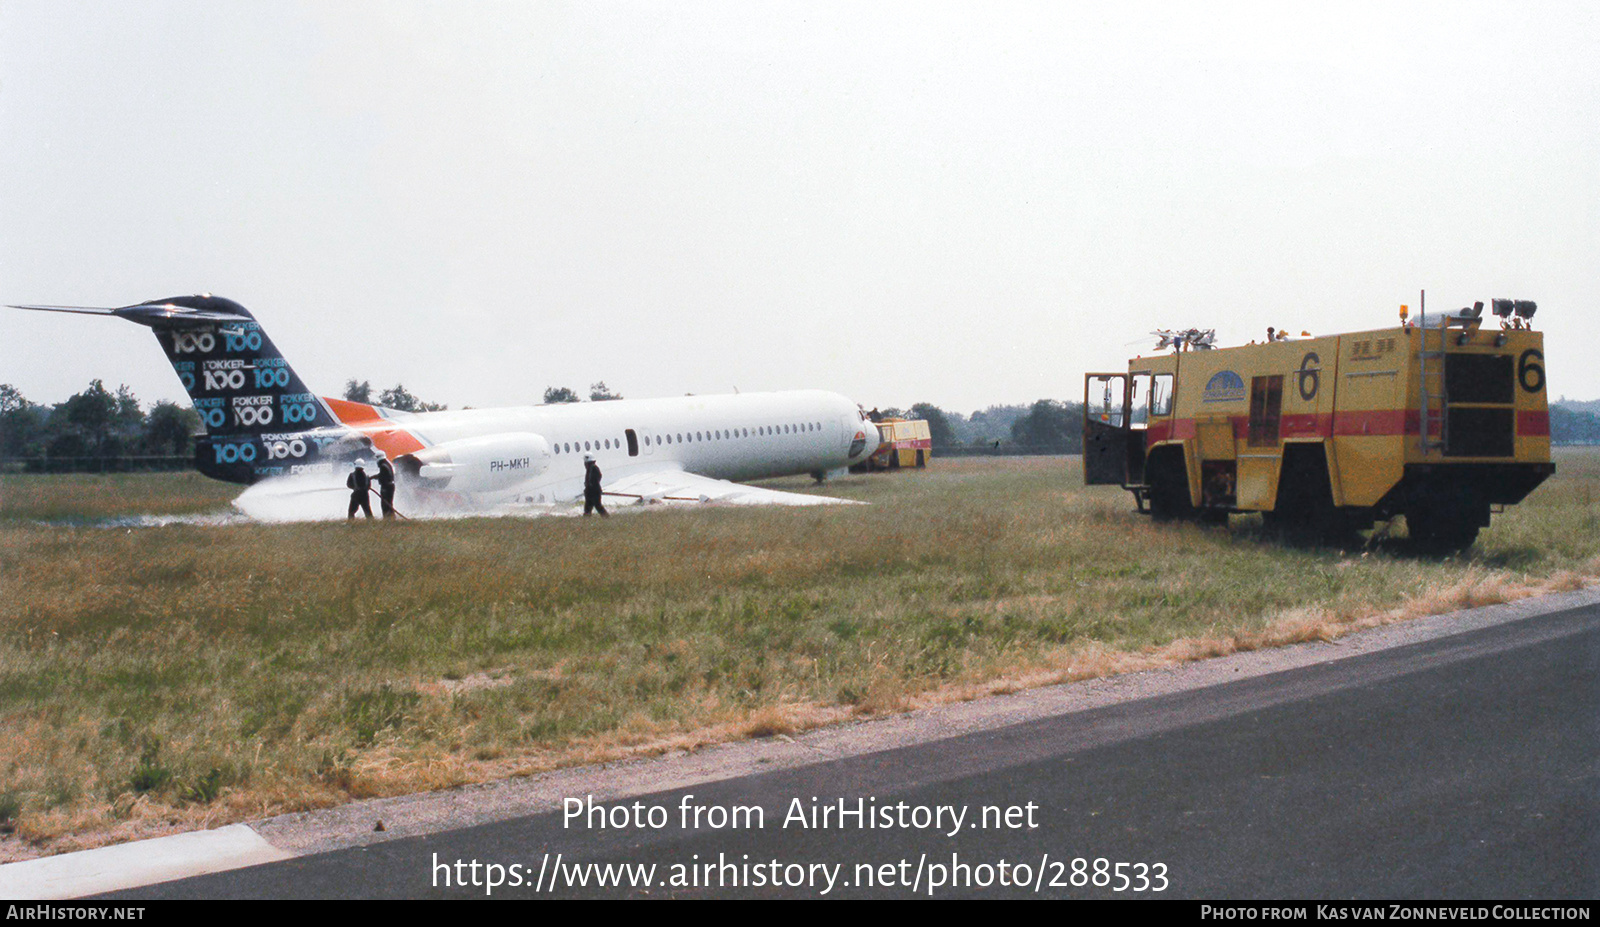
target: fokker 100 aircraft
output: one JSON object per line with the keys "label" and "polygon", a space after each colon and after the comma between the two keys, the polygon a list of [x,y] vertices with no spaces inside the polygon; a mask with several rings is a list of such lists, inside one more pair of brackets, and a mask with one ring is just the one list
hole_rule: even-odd
{"label": "fokker 100 aircraft", "polygon": [[248,310],[234,301],[207,294],[158,300],[114,309],[27,305],[13,308],[117,316],[152,328],[205,424],[207,434],[197,439],[197,467],[209,477],[242,484],[302,475],[339,487],[352,462],[376,447],[394,462],[402,493],[426,501],[455,501],[471,508],[517,503],[562,503],[582,497],[585,455],[593,455],[605,475],[604,490],[615,501],[816,504],[843,500],[741,485],[737,481],[806,473],[818,476],[860,462],[877,447],[877,430],[852,400],[826,391],[793,391],[412,413],[313,394],[289,365]]}

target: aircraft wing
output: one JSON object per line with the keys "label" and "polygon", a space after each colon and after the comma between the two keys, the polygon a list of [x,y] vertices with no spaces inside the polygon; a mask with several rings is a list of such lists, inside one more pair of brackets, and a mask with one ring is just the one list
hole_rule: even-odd
{"label": "aircraft wing", "polygon": [[635,503],[663,503],[678,504],[711,502],[746,505],[772,504],[789,505],[866,504],[853,500],[762,488],[675,470],[661,470],[642,473],[632,473],[607,482],[603,487],[606,502],[615,505]]}

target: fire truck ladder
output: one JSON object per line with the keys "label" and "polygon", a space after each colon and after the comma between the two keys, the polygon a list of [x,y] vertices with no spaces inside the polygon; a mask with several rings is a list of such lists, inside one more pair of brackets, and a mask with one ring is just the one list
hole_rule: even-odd
{"label": "fire truck ladder", "polygon": [[1421,439],[1420,446],[1424,456],[1433,450],[1443,451],[1447,444],[1448,408],[1445,369],[1449,336],[1448,329],[1449,315],[1442,316],[1438,328],[1438,350],[1429,350],[1429,336],[1424,305],[1421,314],[1421,342],[1419,354]]}

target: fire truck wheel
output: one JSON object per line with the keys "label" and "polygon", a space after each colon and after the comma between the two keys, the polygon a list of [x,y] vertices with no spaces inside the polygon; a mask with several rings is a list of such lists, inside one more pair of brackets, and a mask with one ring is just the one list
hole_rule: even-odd
{"label": "fire truck wheel", "polygon": [[1402,510],[1412,548],[1419,553],[1430,555],[1450,554],[1465,549],[1474,543],[1481,527],[1488,524],[1490,519],[1490,504],[1467,483],[1431,483],[1416,487]]}
{"label": "fire truck wheel", "polygon": [[1413,549],[1425,554],[1447,554],[1457,552],[1469,547],[1476,541],[1479,530],[1476,520],[1457,511],[1453,512],[1434,508],[1416,507],[1405,512],[1408,532]]}
{"label": "fire truck wheel", "polygon": [[1320,447],[1293,447],[1286,452],[1279,487],[1276,510],[1264,513],[1264,525],[1288,543],[1306,546],[1347,543],[1351,532],[1349,519],[1334,505],[1325,454]]}
{"label": "fire truck wheel", "polygon": [[1156,521],[1170,521],[1192,518],[1196,512],[1189,497],[1187,475],[1182,458],[1169,452],[1152,457],[1147,466],[1146,478],[1149,485],[1148,498],[1152,518]]}

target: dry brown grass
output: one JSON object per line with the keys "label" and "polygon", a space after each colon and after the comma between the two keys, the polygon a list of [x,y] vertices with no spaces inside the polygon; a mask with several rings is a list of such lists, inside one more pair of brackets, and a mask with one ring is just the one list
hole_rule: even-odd
{"label": "dry brown grass", "polygon": [[[337,803],[676,750],[742,737],[786,736],[836,721],[1292,642],[1329,639],[1374,624],[1579,586],[1600,574],[1600,509],[1593,497],[1600,456],[1570,454],[1553,482],[1501,517],[1469,559],[1423,560],[1377,551],[1294,550],[1268,543],[1242,518],[1231,531],[1152,525],[1134,514],[1121,491],[1081,488],[1074,464],[1050,459],[939,461],[930,471],[848,479],[829,491],[877,502],[871,508],[624,510],[611,520],[480,520],[382,525],[176,525],[135,530],[39,525],[42,511],[54,522],[127,514],[126,483],[75,479],[71,488],[4,477],[0,484],[0,811],[16,806],[0,856],[15,857]],[[153,510],[182,513],[216,508],[190,479],[150,478],[133,493]]]}

